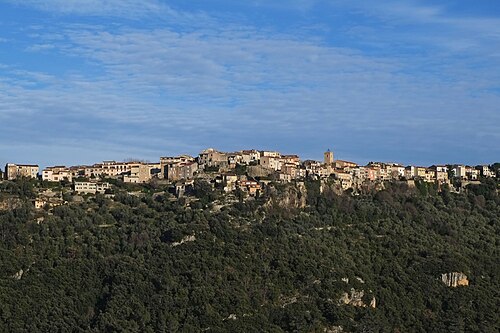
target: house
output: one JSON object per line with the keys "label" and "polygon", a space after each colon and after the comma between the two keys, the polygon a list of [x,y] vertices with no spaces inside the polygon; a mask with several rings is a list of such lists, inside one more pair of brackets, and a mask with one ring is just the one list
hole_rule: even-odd
{"label": "house", "polygon": [[52,182],[60,182],[58,181],[66,180],[71,182],[73,178],[73,174],[72,172],[68,167],[64,166],[55,166],[51,167],[48,167],[42,170],[42,180]]}
{"label": "house", "polygon": [[32,200],[35,209],[42,209],[46,207],[46,206],[50,207],[54,207],[63,205],[64,203],[62,199],[61,198],[53,197],[39,197],[39,198]]}
{"label": "house", "polygon": [[237,187],[241,189],[243,191],[248,193],[249,195],[254,196],[258,193],[257,192],[261,190],[261,188],[260,184],[255,181],[251,180],[239,180],[237,183]]}
{"label": "house", "polygon": [[414,178],[415,170],[415,166],[407,166],[406,168],[405,166],[404,177],[407,179],[412,179]]}
{"label": "house", "polygon": [[391,166],[386,164],[383,164],[378,167],[378,177],[380,180],[387,181],[393,178],[392,175],[392,170]]}
{"label": "house", "polygon": [[260,151],[261,158],[262,157],[269,157],[280,158],[281,156],[281,154],[279,152],[275,151]]}
{"label": "house", "polygon": [[124,162],[108,161],[104,161],[101,163],[92,165],[85,168],[85,177],[89,178],[102,176],[111,177],[117,177],[131,171],[131,167],[136,163],[132,162]]}
{"label": "house", "polygon": [[361,167],[354,168],[352,171],[353,179],[354,180],[357,182],[363,182],[367,177],[367,168],[363,167],[359,166]]}
{"label": "house", "polygon": [[193,179],[195,175],[198,170],[198,164],[194,161],[186,162],[167,165],[166,178],[171,181]]}
{"label": "house", "polygon": [[307,174],[318,174],[320,169],[322,168],[322,163],[318,161],[310,160],[305,160],[302,164],[302,165],[305,170]]}
{"label": "house", "polygon": [[175,194],[177,198],[183,197],[186,191],[191,191],[194,184],[194,181],[192,180],[187,181],[183,180],[182,181],[176,182],[174,186],[175,186],[174,191],[175,189]]}
{"label": "house", "polygon": [[150,164],[144,163],[134,163],[129,165],[130,171],[123,175],[123,181],[126,183],[146,183],[152,179],[152,169],[156,168],[159,169],[159,165]]}
{"label": "house", "polygon": [[228,153],[227,155],[228,167],[232,169],[234,169],[235,168],[237,164],[244,164],[243,162],[243,158],[240,152],[236,152],[232,153]]}
{"label": "house", "polygon": [[433,165],[428,169],[435,174],[434,175],[434,179],[440,183],[447,182],[449,177],[448,176],[448,167],[443,165]]}
{"label": "house", "polygon": [[488,165],[478,165],[477,167],[476,165],[476,170],[479,170],[481,176],[484,177],[494,177],[495,175],[493,171],[493,170],[490,169]]}
{"label": "house", "polygon": [[478,180],[480,176],[480,170],[477,169],[473,167],[467,166],[466,167],[466,171],[465,169],[467,179],[470,180]]}
{"label": "house", "polygon": [[25,164],[21,164],[7,163],[5,167],[5,174],[4,176],[6,180],[14,180],[21,177],[32,178],[38,178],[39,166],[37,165]]}
{"label": "house", "polygon": [[300,164],[300,159],[298,155],[282,155],[280,159],[281,159],[282,166],[284,164],[292,164],[296,166],[299,166]]}
{"label": "house", "polygon": [[228,158],[226,154],[227,153],[220,152],[212,148],[210,148],[203,151],[199,154],[199,164],[204,168],[208,167],[212,167],[227,168],[228,166]]}
{"label": "house", "polygon": [[418,166],[414,167],[414,172],[413,177],[417,177],[420,178],[425,179],[427,172],[427,168],[425,167]]}
{"label": "house", "polygon": [[224,189],[225,192],[230,192],[235,190],[236,188],[236,184],[238,180],[238,176],[236,174],[232,173],[227,173],[223,175]]}
{"label": "house", "polygon": [[90,166],[71,166],[69,168],[72,178],[75,179],[73,178],[85,177],[87,167],[88,168],[90,168]]}
{"label": "house", "polygon": [[110,184],[106,182],[75,182],[74,185],[75,191],[78,193],[88,194],[105,193],[106,190],[110,188]]}
{"label": "house", "polygon": [[340,169],[352,169],[358,166],[358,164],[353,162],[342,160],[335,160],[333,164],[334,164],[335,168]]}
{"label": "house", "polygon": [[262,167],[269,169],[271,169],[277,171],[281,169],[281,160],[279,157],[271,156],[261,156],[259,163]]}
{"label": "house", "polygon": [[466,167],[463,165],[454,165],[452,169],[453,175],[458,178],[465,179],[467,178],[466,171]]}
{"label": "house", "polygon": [[353,185],[353,177],[351,174],[344,172],[340,172],[335,172],[335,175],[336,179],[340,180],[342,188],[343,189],[345,190],[352,187]]}
{"label": "house", "polygon": [[281,173],[282,173],[291,177],[291,179],[295,179],[297,178],[297,174],[298,168],[296,164],[292,163],[287,163],[281,166]]}
{"label": "house", "polygon": [[405,168],[403,165],[395,163],[392,163],[390,167],[391,167],[391,171],[392,179],[399,179],[405,176]]}
{"label": "house", "polygon": [[160,157],[160,173],[158,176],[161,178],[168,179],[168,168],[181,163],[190,163],[195,162],[195,158],[189,155],[179,155],[181,156],[167,157]]}
{"label": "house", "polygon": [[242,160],[242,163],[247,164],[247,165],[253,163],[257,164],[259,161],[261,156],[259,151],[252,149],[254,150],[244,150],[240,151]]}
{"label": "house", "polygon": [[374,181],[378,179],[379,177],[379,173],[380,169],[381,168],[372,166],[370,167],[366,167],[365,170],[366,174],[365,179],[372,181]]}

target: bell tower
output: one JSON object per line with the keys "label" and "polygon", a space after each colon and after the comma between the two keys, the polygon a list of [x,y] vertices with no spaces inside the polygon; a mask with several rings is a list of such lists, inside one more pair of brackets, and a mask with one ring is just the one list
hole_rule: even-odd
{"label": "bell tower", "polygon": [[334,160],[334,153],[329,148],[324,154],[324,163],[328,165],[333,164]]}

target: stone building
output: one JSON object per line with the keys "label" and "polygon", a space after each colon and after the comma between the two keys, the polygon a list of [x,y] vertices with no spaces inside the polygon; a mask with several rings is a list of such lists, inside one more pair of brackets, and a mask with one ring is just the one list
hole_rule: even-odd
{"label": "stone building", "polygon": [[5,167],[5,179],[9,180],[13,180],[21,177],[32,178],[38,178],[39,166],[37,165],[23,164],[19,164],[7,163]]}

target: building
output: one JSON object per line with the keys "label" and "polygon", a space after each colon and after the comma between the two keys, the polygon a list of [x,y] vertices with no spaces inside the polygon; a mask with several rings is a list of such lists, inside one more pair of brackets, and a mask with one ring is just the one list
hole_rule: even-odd
{"label": "building", "polygon": [[481,176],[484,177],[493,177],[495,176],[494,172],[490,168],[488,165],[478,165],[477,167],[476,165],[476,170],[479,170]]}
{"label": "building", "polygon": [[351,174],[344,172],[336,172],[335,175],[336,179],[340,180],[343,191],[344,190],[351,188],[353,185],[353,178]]}
{"label": "building", "polygon": [[51,167],[48,167],[42,170],[42,180],[47,181],[54,182],[58,182],[64,180],[70,181],[71,182],[73,178],[73,174],[71,170],[65,166],[55,166]]}
{"label": "building", "polygon": [[[358,164],[353,162],[342,160],[336,160],[331,163],[333,163],[335,168],[340,169],[352,169],[357,167],[358,165]],[[333,154],[332,157],[333,159]]]}
{"label": "building", "polygon": [[171,164],[167,166],[166,179],[173,181],[193,179],[195,175],[198,170],[198,164],[195,162],[185,162],[181,163]]}
{"label": "building", "polygon": [[235,168],[237,164],[243,164],[243,157],[241,153],[239,152],[236,152],[232,153],[228,153],[227,156],[228,164],[229,168],[233,169]]}
{"label": "building", "polygon": [[32,178],[38,178],[39,166],[37,165],[23,164],[19,164],[7,163],[5,167],[5,180],[14,180],[21,177]]}
{"label": "building", "polygon": [[331,152],[329,148],[324,154],[324,164],[331,165],[329,164],[333,164],[334,160],[334,154],[332,150]]}
{"label": "building", "polygon": [[89,166],[85,167],[85,177],[89,178],[102,176],[109,177],[116,177],[122,175],[131,171],[131,166],[136,163],[130,162],[103,161],[102,163],[96,164]]}
{"label": "building", "polygon": [[259,162],[261,166],[265,168],[274,170],[276,171],[281,169],[281,161],[280,157],[268,156],[261,156],[260,160]]}
{"label": "building", "polygon": [[237,182],[238,188],[239,188],[243,191],[248,193],[251,196],[255,196],[261,189],[261,188],[260,184],[255,181],[249,180],[241,180]]}
{"label": "building", "polygon": [[74,185],[75,190],[77,193],[88,194],[105,193],[106,190],[110,188],[110,184],[106,182],[75,182]]}
{"label": "building", "polygon": [[420,178],[425,179],[427,173],[427,169],[426,167],[422,167],[418,166],[414,168],[414,172],[413,177],[417,177]]}
{"label": "building", "polygon": [[392,177],[393,179],[397,179],[401,178],[405,176],[405,168],[403,165],[395,163],[394,163],[392,164],[391,165],[391,171]]}
{"label": "building", "polygon": [[480,176],[480,170],[477,169],[473,167],[467,166],[466,167],[466,178],[469,180],[478,180]]}
{"label": "building", "polygon": [[434,179],[440,183],[447,182],[449,177],[448,176],[448,168],[447,166],[439,165],[433,165],[428,169],[431,170],[433,173],[434,171]]}
{"label": "building", "polygon": [[414,178],[415,170],[415,166],[407,166],[406,168],[405,166],[404,177],[407,179],[412,179]]}
{"label": "building", "polygon": [[261,157],[269,157],[280,158],[281,156],[281,154],[279,152],[275,151],[261,151],[260,153]]}
{"label": "building", "polygon": [[283,165],[288,164],[292,164],[298,167],[300,164],[300,157],[297,155],[282,155],[280,159],[282,164]]}
{"label": "building", "polygon": [[236,184],[238,180],[238,176],[236,174],[232,173],[227,173],[223,175],[224,189],[225,192],[231,192],[235,190],[236,188]]}
{"label": "building", "polygon": [[169,157],[160,157],[160,177],[166,179],[168,179],[168,167],[176,164],[183,163],[194,162],[195,158],[191,156],[187,155],[179,155],[181,156]]}
{"label": "building", "polygon": [[281,166],[281,173],[285,175],[289,176],[290,179],[296,179],[298,174],[298,168],[296,164],[292,163],[288,163]]}
{"label": "building", "polygon": [[312,160],[305,160],[302,164],[304,169],[308,175],[317,175],[322,167],[322,166],[321,162]]}
{"label": "building", "polygon": [[203,166],[203,168],[210,167],[216,167],[223,168],[228,167],[228,158],[226,154],[222,152],[220,152],[212,148],[210,148],[203,151],[199,154],[199,164]]}
{"label": "building", "polygon": [[123,175],[123,181],[126,183],[146,183],[152,179],[152,170],[156,168],[159,169],[159,165],[142,163],[135,163],[130,165],[130,171]]}
{"label": "building", "polygon": [[259,161],[261,156],[259,151],[252,149],[254,150],[243,150],[241,151],[242,163],[246,164],[250,164],[252,163],[257,164]]}
{"label": "building", "polygon": [[452,169],[453,175],[458,178],[465,179],[466,179],[467,175],[466,174],[466,167],[463,165],[455,165]]}

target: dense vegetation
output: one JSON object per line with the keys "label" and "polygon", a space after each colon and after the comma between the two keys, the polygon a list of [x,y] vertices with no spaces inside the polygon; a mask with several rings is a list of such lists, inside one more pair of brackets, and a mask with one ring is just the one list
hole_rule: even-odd
{"label": "dense vegetation", "polygon": [[[118,191],[113,199],[99,195],[84,202],[56,207],[50,215],[45,211],[41,224],[28,199],[33,197],[32,182],[3,183],[1,190],[26,199],[26,203],[15,210],[0,212],[0,332],[321,332],[339,325],[347,332],[498,332],[500,327],[500,280],[500,200],[495,181],[490,180],[470,187],[462,194],[451,193],[448,189],[438,192],[434,186],[419,184],[414,190],[398,183],[390,185],[384,190],[356,196],[338,195],[331,191],[320,192],[320,184],[314,181],[307,182],[307,204],[306,208],[286,207],[269,199],[274,193],[264,193],[256,200],[240,201],[219,208],[211,203],[218,198],[205,184],[197,184],[194,192],[199,201],[174,200],[168,195],[146,195],[140,198]],[[365,291],[366,302],[376,297],[377,308],[340,305],[338,299],[352,288]],[[449,288],[440,281],[441,273],[462,272],[469,276],[470,286]],[[23,274],[13,278],[22,268]]]}

